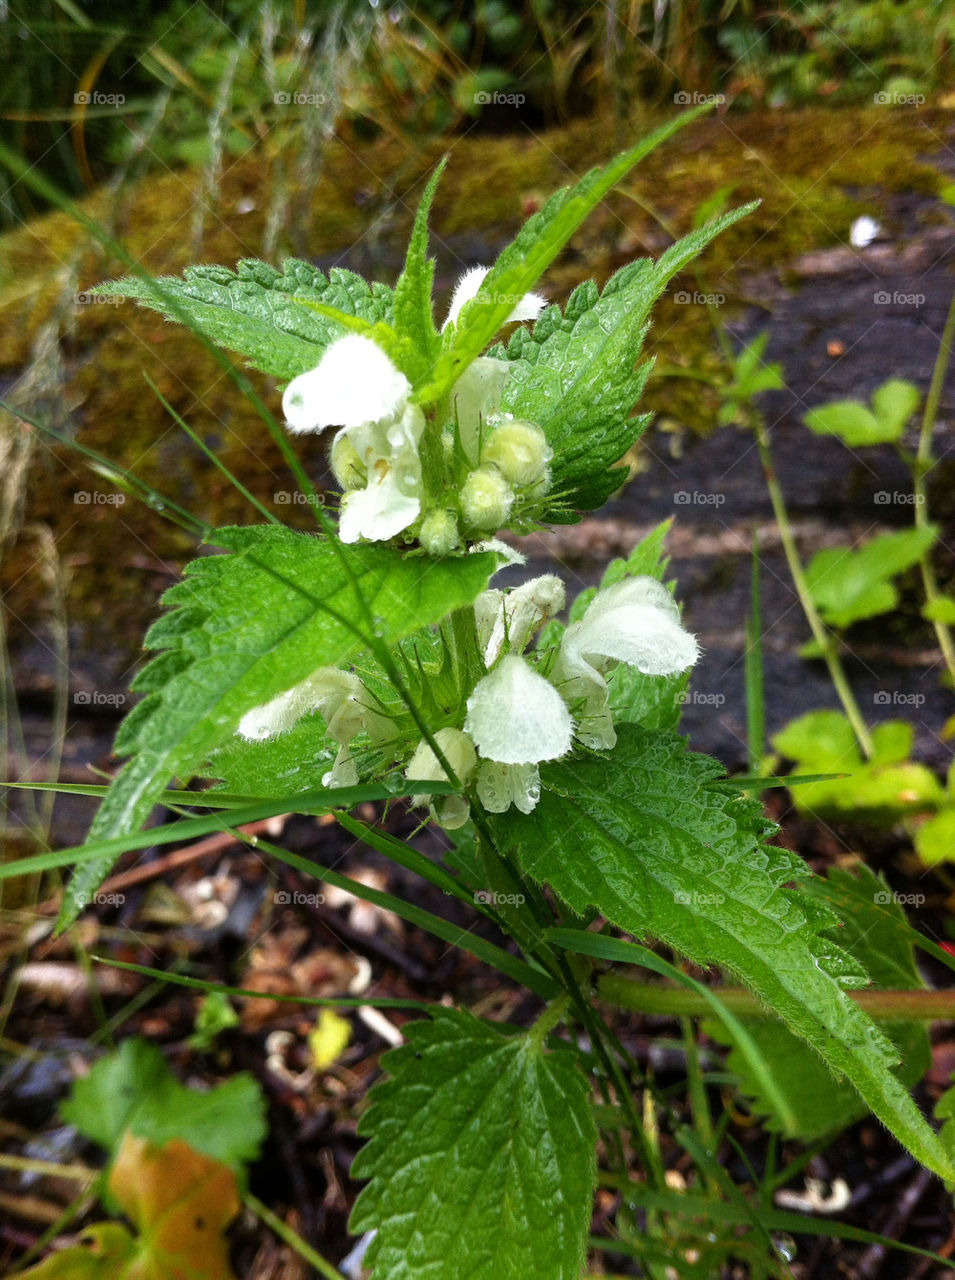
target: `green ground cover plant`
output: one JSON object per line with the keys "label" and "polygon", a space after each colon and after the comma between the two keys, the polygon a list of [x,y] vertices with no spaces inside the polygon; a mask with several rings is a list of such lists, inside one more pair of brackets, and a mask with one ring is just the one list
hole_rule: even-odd
{"label": "green ground cover plant", "polygon": [[[623,265],[602,289],[585,282],[559,307],[534,292],[541,276],[596,205],[646,156],[697,114],[690,111],[544,203],[490,267],[465,273],[443,318],[435,313],[427,220],[442,171],[433,173],[420,203],[403,269],[393,289],[337,268],[326,275],[302,261],[194,267],[176,278],[134,274],[98,286],[99,296],[131,298],[188,327],[241,382],[234,353],[282,382],[283,425],[262,399],[256,404],[316,520],[314,533],[289,529],[257,498],[248,524],[213,529],[166,497],[150,495],[203,539],[144,642],[151,656],[134,681],[141,698],[120,728],[115,752],[127,760],[108,788],[73,788],[102,798],[86,844],[0,866],[0,879],[70,868],[58,929],[71,928],[120,855],[285,813],[331,814],[348,832],[494,922],[508,945],[500,946],[258,836],[257,852],[377,903],[472,953],[541,1000],[538,1018],[526,1029],[434,1004],[405,1028],[406,1042],[388,1054],[359,1131],[367,1140],[352,1171],[366,1183],[351,1216],[355,1233],[374,1232],[364,1261],[375,1277],[577,1278],[590,1248],[636,1257],[660,1280],[675,1252],[702,1278],[728,1258],[745,1258],[754,1276],[788,1274],[776,1234],[794,1229],[793,1217],[749,1202],[713,1158],[717,1137],[698,1068],[690,1065],[696,1128],[681,1123],[658,1096],[654,1120],[634,1100],[647,1081],[601,1010],[662,1004],[701,1017],[727,1045],[742,1094],[786,1137],[826,1139],[862,1114],[873,1114],[928,1171],[955,1182],[955,1152],[911,1096],[929,1058],[924,1022],[938,1011],[914,964],[915,947],[955,962],[912,930],[873,872],[815,878],[801,858],[779,845],[757,795],[777,778],[727,778],[719,762],[691,751],[677,729],[687,681],[700,656],[668,582],[662,526],[609,566],[600,584],[571,600],[557,573],[497,587],[494,575],[522,562],[502,536],[575,521],[603,505],[627,473],[614,465],[648,426],[637,408],[650,367],[642,352],[654,304],[675,277],[753,206],[721,213],[652,259]],[[448,837],[441,861],[353,814],[363,802],[409,803]],[[156,1087],[128,1121],[139,1142],[175,1141],[163,1118],[185,1104],[157,1070]],[[663,1117],[687,1152],[705,1190],[682,1195],[667,1185],[654,1127]],[[339,498],[327,503],[296,456],[295,437],[327,431]],[[624,1192],[611,1234],[589,1236],[597,1185]],[[89,1095],[120,1061],[76,1089],[69,1114],[90,1131]],[[181,820],[146,828],[157,803],[185,811]],[[732,985],[709,987],[685,969],[715,969]],[[229,1124],[206,1155],[230,1163]],[[759,389],[752,361],[738,365],[739,386]],[[826,1222],[825,1233],[874,1240],[869,1233]],[[872,427],[903,411],[878,402]],[[868,593],[885,605],[886,576]]]}

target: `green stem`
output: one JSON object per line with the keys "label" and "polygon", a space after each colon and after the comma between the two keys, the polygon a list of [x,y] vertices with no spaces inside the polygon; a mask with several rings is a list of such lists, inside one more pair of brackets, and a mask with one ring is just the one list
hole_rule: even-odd
{"label": "green stem", "polygon": [[569,993],[564,993],[548,1004],[543,1012],[538,1018],[528,1032],[528,1041],[537,1048],[541,1048],[546,1038],[565,1017],[571,1002],[571,997]]}
{"label": "green stem", "polygon": [[322,1275],[328,1280],[344,1280],[342,1274],[330,1263],[319,1254],[296,1232],[255,1196],[250,1191],[244,1195],[244,1204],[263,1221],[270,1229]]}
{"label": "green stem", "polygon": [[[934,465],[932,454],[933,434],[942,391],[950,362],[952,344],[955,339],[955,294],[953,294],[940,343],[925,405],[915,463],[912,469],[915,504],[914,520],[916,528],[925,528],[929,522],[927,484],[927,475]],[[933,625],[950,676],[955,681],[955,645],[949,625],[936,620]],[[929,549],[920,558],[920,569],[926,601],[931,605],[940,595]]]}
{"label": "green stem", "polygon": [[[712,1008],[700,994],[688,989],[657,982],[640,982],[619,974],[604,974],[597,978],[598,996],[608,1004],[641,1013],[671,1017],[712,1017]],[[955,1020],[955,991],[920,990],[867,990],[847,992],[848,996],[874,1020],[888,1022]],[[766,1019],[775,1017],[773,1011],[760,1004],[752,994],[742,988],[716,987],[712,992],[728,1010],[738,1016]]]}
{"label": "green stem", "polygon": [[871,759],[874,751],[871,735],[850,687],[838,653],[833,635],[824,625],[814,605],[797,548],[783,494],[773,464],[767,428],[761,415],[754,414],[754,434],[784,552],[797,594],[813,635],[824,659],[831,679],[862,753],[866,759]]}

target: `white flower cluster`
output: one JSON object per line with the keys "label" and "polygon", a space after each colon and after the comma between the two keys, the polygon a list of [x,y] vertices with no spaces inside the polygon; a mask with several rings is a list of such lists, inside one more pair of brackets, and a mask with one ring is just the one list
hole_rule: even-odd
{"label": "white flower cluster", "polygon": [[[559,578],[546,574],[509,591],[490,589],[479,596],[473,609],[485,672],[468,697],[462,727],[443,727],[433,736],[461,786],[474,790],[484,810],[499,814],[514,804],[522,813],[532,812],[540,797],[539,763],[564,757],[576,738],[591,749],[610,749],[616,743],[606,677],[621,661],[652,677],[687,671],[700,656],[696,641],[681,625],[678,608],[666,587],[652,577],[629,577],[597,593],[580,620],[565,629],[556,653],[543,662],[524,652],[539,628],[564,607],[564,587]],[[359,780],[350,744],[363,732],[378,746],[396,740],[396,727],[354,673],[324,666],[300,683],[243,716],[236,731],[250,741],[261,741],[289,731],[304,714],[318,710],[339,750],[332,769],[323,776],[322,784],[331,787],[355,786]],[[410,781],[451,781],[428,741],[421,740],[404,771]],[[433,797],[432,813],[448,830],[463,825],[469,815],[469,801],[464,794]]]}
{"label": "white flower cluster", "polygon": [[[444,413],[454,428],[442,437],[449,476],[466,468],[452,506],[445,505],[449,487],[447,475],[428,494],[421,459],[422,437],[429,426],[421,409],[412,402],[412,385],[375,341],[351,332],[328,347],[316,367],[296,377],[285,390],[282,403],[289,430],[295,434],[320,432],[331,426],[339,427],[331,449],[331,465],[343,490],[339,535],[344,543],[388,540],[412,528],[423,515],[417,534],[426,552],[445,555],[466,540],[504,527],[519,497],[532,499],[546,494],[551,453],[542,431],[535,424],[515,421],[498,412],[509,363],[484,356],[471,363],[452,388]],[[458,324],[463,306],[478,295],[487,268],[474,268],[458,282],[444,328]],[[545,299],[528,293],[509,315],[508,321],[535,320]]]}
{"label": "white flower cluster", "polygon": [[[531,580],[508,593],[490,589],[474,604],[478,633],[487,672],[469,696],[463,729],[442,729],[435,738],[461,784],[473,783],[481,805],[492,814],[506,811],[512,803],[524,814],[533,811],[540,797],[539,763],[560,758],[570,750],[574,737],[590,748],[609,749],[616,745],[606,676],[621,661],[650,676],[672,675],[689,669],[699,657],[697,642],[681,625],[678,608],[666,587],[652,577],[631,577],[597,593],[580,620],[564,630],[555,660],[545,675],[523,652],[532,637],[564,604],[564,586],[558,578],[548,575]],[[421,742],[405,773],[413,780],[448,780],[429,744]],[[450,829],[465,823],[470,809],[464,796],[440,797],[432,807],[437,822]]]}

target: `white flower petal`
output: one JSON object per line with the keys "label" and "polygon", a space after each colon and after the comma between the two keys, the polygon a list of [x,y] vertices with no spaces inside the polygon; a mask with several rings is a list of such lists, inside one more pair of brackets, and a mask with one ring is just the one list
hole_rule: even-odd
{"label": "white flower petal", "polygon": [[[436,731],[434,738],[460,782],[466,783],[475,768],[477,759],[473,744],[467,733],[453,727],[446,727]],[[446,773],[428,742],[422,739],[404,772],[408,780],[431,781],[449,781]]]}
{"label": "white flower petal", "polygon": [[577,651],[580,655],[623,661],[647,675],[672,675],[690,668],[699,659],[699,648],[695,639],[681,626],[678,607],[662,583],[650,577],[632,577],[598,593],[580,621],[566,631],[561,645],[569,652]]}
{"label": "white flower petal", "polygon": [[864,248],[876,240],[881,233],[882,229],[879,223],[869,215],[863,215],[854,220],[850,229],[850,243],[853,248]]}
{"label": "white flower petal", "polygon": [[329,788],[340,788],[357,786],[359,780],[356,766],[351,756],[350,749],[347,744],[342,744],[339,749],[331,770],[325,773],[322,778],[322,786]]}
{"label": "white flower petal", "polygon": [[627,578],[611,587],[598,592],[580,621],[566,628],[551,678],[577,717],[577,737],[594,749],[610,749],[616,742],[604,673],[621,661],[650,676],[672,675],[687,669],[699,659],[699,648],[694,638],[681,626],[678,606],[666,588],[654,578],[643,576]]}
{"label": "white flower petal", "polygon": [[[482,285],[490,269],[482,266],[477,266],[467,269],[457,282],[443,329],[452,324],[456,325],[463,307],[480,293]],[[527,292],[509,314],[505,323],[520,321],[536,320],[546,303],[546,299],[536,293]]]}
{"label": "white flower petal", "polygon": [[572,738],[573,722],[559,694],[547,680],[533,671],[523,659],[515,655],[508,655],[477,684],[468,700],[465,727],[483,757],[503,763],[526,764],[558,758],[569,750]]}
{"label": "white flower petal", "polygon": [[327,349],[315,368],[296,377],[284,391],[283,408],[289,430],[294,433],[318,432],[331,425],[356,426],[394,416],[403,409],[411,389],[408,381],[376,343],[360,334],[349,334],[335,342]]}
{"label": "white flower petal", "polygon": [[617,742],[609,706],[608,686],[602,674],[593,666],[571,645],[566,647],[562,646],[558,659],[550,678],[576,717],[576,737],[592,749],[611,749]]}
{"label": "white flower petal", "polygon": [[527,292],[508,316],[506,323],[525,321],[536,321],[541,311],[547,304],[547,300],[542,296],[532,292]]}
{"label": "white flower petal", "polygon": [[338,535],[344,543],[353,543],[362,538],[373,541],[383,541],[395,536],[411,524],[420,513],[421,466],[418,445],[425,426],[424,416],[418,406],[406,406],[400,417],[362,424],[357,427],[343,429],[365,468],[368,479],[365,489],[350,491],[343,497]]}
{"label": "white flower petal", "polygon": [[451,412],[457,422],[458,434],[463,450],[472,466],[478,466],[481,442],[489,416],[498,411],[504,386],[510,372],[509,362],[492,357],[478,357],[468,366],[454,384],[450,393]]}
{"label": "white flower petal", "polygon": [[503,562],[495,572],[499,572],[505,568],[513,566],[524,566],[527,557],[498,538],[491,538],[473,544],[469,549],[470,554],[491,551],[495,552],[503,557]]}
{"label": "white flower petal", "polygon": [[[436,732],[435,739],[460,782],[465,785],[474,771],[477,759],[473,744],[467,734],[455,728],[447,727]],[[435,821],[448,831],[462,827],[469,817],[470,807],[467,797],[460,795],[433,796],[430,807]],[[405,776],[410,780],[433,781],[448,781],[447,774],[428,743],[422,739],[405,771]],[[419,802],[426,802],[429,798],[418,796]]]}
{"label": "white flower petal", "polygon": [[463,306],[477,295],[484,279],[488,273],[489,267],[475,266],[465,271],[459,279],[455,287],[447,317],[441,329],[445,328],[450,324],[456,324]]}
{"label": "white flower petal", "polygon": [[474,603],[479,642],[483,646],[485,666],[491,667],[501,653],[506,642],[511,653],[522,654],[533,634],[546,622],[564,607],[565,593],[563,582],[554,575],[544,575],[524,583],[507,593],[492,589],[481,594]]}
{"label": "white flower petal", "polygon": [[477,776],[477,793],[482,806],[490,813],[503,813],[513,804],[524,814],[532,812],[540,799],[540,777],[538,764],[503,764],[486,759],[480,763]]}
{"label": "white flower petal", "polygon": [[342,543],[351,544],[363,539],[370,541],[385,541],[395,536],[414,522],[420,512],[420,498],[403,493],[393,469],[388,467],[379,479],[372,479],[364,490],[353,491],[344,496],[339,525],[339,535]]}
{"label": "white flower petal", "polygon": [[353,673],[330,667],[322,667],[298,684],[248,712],[242,717],[236,730],[239,735],[251,741],[261,741],[286,732],[309,711],[317,710],[325,721],[330,736],[341,744],[349,741],[364,728],[364,712],[360,700],[368,696],[359,678]]}

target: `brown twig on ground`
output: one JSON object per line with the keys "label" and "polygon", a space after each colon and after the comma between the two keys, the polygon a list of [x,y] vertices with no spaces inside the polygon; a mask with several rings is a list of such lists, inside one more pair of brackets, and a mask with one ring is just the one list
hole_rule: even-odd
{"label": "brown twig on ground", "polygon": [[[178,869],[206,856],[220,852],[239,841],[230,830],[211,835],[192,844],[173,851],[146,864],[139,865],[107,879],[99,889],[102,894],[113,893],[154,878],[170,870]],[[274,817],[239,826],[236,831],[246,836],[275,832],[275,824],[284,821],[284,817]],[[36,906],[37,913],[51,914],[59,910],[59,900],[49,899]]]}
{"label": "brown twig on ground", "polygon": [[[891,1239],[898,1239],[904,1227],[931,1183],[934,1176],[930,1170],[921,1168],[895,1204],[887,1220],[881,1226],[881,1234]],[[887,1246],[880,1244],[873,1244],[862,1254],[857,1267],[858,1280],[874,1280],[881,1269],[887,1253]]]}

